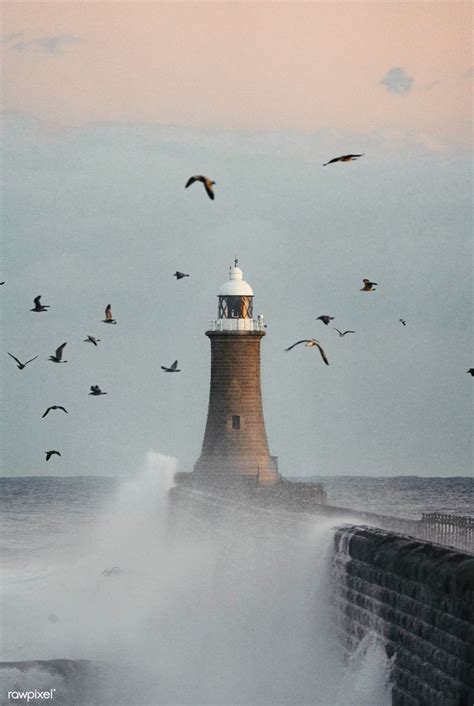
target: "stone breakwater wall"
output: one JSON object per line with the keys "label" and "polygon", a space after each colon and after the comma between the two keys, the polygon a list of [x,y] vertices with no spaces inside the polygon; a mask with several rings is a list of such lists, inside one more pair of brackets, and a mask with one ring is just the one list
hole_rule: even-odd
{"label": "stone breakwater wall", "polygon": [[333,566],[334,600],[338,628],[349,651],[353,651],[370,631],[383,639],[388,656],[392,658],[392,706],[474,706],[474,555],[460,552],[450,548],[368,527],[346,526],[335,530],[335,553]]}
{"label": "stone breakwater wall", "polygon": [[331,565],[332,595],[334,606],[334,626],[349,655],[355,651],[365,637],[378,635],[391,661],[392,706],[474,706],[474,555],[386,529],[364,526],[358,513],[322,505],[319,512],[301,512],[290,502],[291,511],[285,511],[280,503],[266,502],[256,496],[235,498],[178,487],[171,491],[170,500],[171,515],[177,523],[184,521],[193,538],[202,531],[220,533],[229,520],[234,532],[273,538],[280,548],[287,546],[289,551],[299,551],[299,539],[320,520],[334,519],[334,552]]}

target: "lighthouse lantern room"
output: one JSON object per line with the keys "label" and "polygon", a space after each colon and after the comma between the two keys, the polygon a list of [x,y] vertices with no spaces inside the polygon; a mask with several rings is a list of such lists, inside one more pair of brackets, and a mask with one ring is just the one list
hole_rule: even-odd
{"label": "lighthouse lantern room", "polygon": [[243,278],[242,270],[238,266],[238,260],[235,258],[234,265],[229,268],[229,278],[220,288],[218,294],[218,312],[217,319],[210,322],[210,326],[211,330],[223,331],[242,331],[263,330],[263,316],[259,315],[254,321],[253,314],[253,289]]}

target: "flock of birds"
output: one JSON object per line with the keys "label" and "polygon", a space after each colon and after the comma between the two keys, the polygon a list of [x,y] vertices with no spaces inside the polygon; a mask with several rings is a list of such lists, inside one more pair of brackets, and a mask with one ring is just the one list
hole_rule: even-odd
{"label": "flock of birds", "polygon": [[[208,177],[203,175],[194,175],[188,179],[185,188],[187,188],[196,182],[202,183],[208,196],[212,201],[216,198],[212,187],[217,183]],[[326,365],[330,365],[328,359],[319,341],[313,338],[299,340],[284,350],[288,352],[300,344],[304,344],[308,347],[315,347],[318,349],[322,359]],[[365,155],[363,154],[348,154],[333,158],[322,165],[325,166],[339,162],[344,163],[354,161]],[[378,284],[364,277],[361,292],[373,292]],[[322,315],[316,318],[327,325],[334,317],[327,315]],[[356,332],[352,330],[348,330],[342,331],[336,328],[333,329],[338,332],[340,337]],[[406,327],[406,320],[400,316],[399,322]],[[474,368],[469,368],[467,373],[474,377]],[[176,372],[171,368],[165,368],[161,367],[168,372]],[[188,276],[176,272],[176,276]],[[177,365],[177,360],[172,367]]]}
{"label": "flock of birds", "polygon": [[[308,347],[315,347],[318,349],[322,359],[326,365],[330,365],[328,359],[319,341],[313,338],[311,339],[303,339],[293,344],[284,350],[287,352],[300,344],[304,344]],[[373,292],[378,284],[379,283],[373,282],[366,278],[363,278],[363,286],[359,291],[368,292]],[[317,320],[321,320],[326,326],[336,317],[326,314],[317,317]],[[338,161],[347,161],[363,155],[346,155],[346,156],[334,159],[327,163],[328,164]],[[333,327],[333,330],[338,331],[339,337],[343,337],[348,334],[355,334],[355,330],[348,330],[342,331],[339,329]],[[406,321],[400,317],[399,321],[406,327]]]}
{"label": "flock of birds", "polygon": [[[68,342],[64,342],[56,349],[54,354],[49,356],[49,361],[59,364],[69,362],[63,359],[63,352]],[[34,305],[30,311],[37,313],[47,312],[51,305],[41,304],[41,294],[33,299]],[[15,356],[11,353],[7,351],[8,355],[15,361],[19,370],[25,369],[27,365],[31,363],[40,356],[37,355],[23,363]],[[109,303],[105,310],[105,318],[101,321],[106,324],[117,324],[117,321],[113,317],[111,305]],[[99,396],[106,395],[108,392],[101,390],[99,385],[94,384],[90,386],[89,396]],[[60,410],[68,415],[67,409],[63,406],[59,405],[50,405],[45,411],[42,416],[42,420],[52,411]],[[169,367],[161,366],[164,371],[174,373],[181,372],[178,368],[178,362],[176,359]],[[53,455],[61,456],[61,452],[56,449],[51,449],[44,452],[46,461],[49,461]],[[101,339],[91,335],[87,335],[83,342],[90,343],[97,347]],[[190,276],[189,274],[176,271],[173,275],[177,280]],[[1,282],[0,285],[6,284]]]}
{"label": "flock of birds", "polygon": [[[185,188],[189,187],[196,182],[202,183],[209,198],[214,201],[215,197],[213,188],[216,182],[205,175],[195,175],[190,177],[186,183]],[[313,338],[299,340],[285,349],[286,353],[302,343],[311,348],[317,348],[324,363],[329,366],[327,355],[318,340]],[[359,159],[364,154],[348,154],[333,158],[322,165],[325,166],[339,162],[344,163]],[[63,359],[63,352],[68,342],[64,342],[56,350],[54,354],[49,357],[49,361],[60,364],[69,362]],[[33,299],[34,306],[30,311],[37,313],[47,312],[51,305],[41,304],[41,294]],[[113,317],[111,305],[109,303],[105,310],[105,318],[101,321],[112,326],[118,323]],[[7,352],[10,357],[17,363],[17,369],[22,370],[39,357],[37,355],[23,363],[11,353]],[[364,277],[361,292],[373,292],[378,284]],[[160,366],[163,371],[169,373],[176,373],[180,372],[177,359],[169,366]],[[100,396],[108,394],[97,385],[91,385],[89,395],[94,396]],[[50,411],[61,410],[67,414],[67,410],[62,405],[52,405],[47,408],[42,416],[44,419]],[[323,324],[328,325],[335,318],[327,313],[317,317]],[[97,347],[101,339],[88,335],[82,342],[90,343]],[[45,460],[49,461],[53,455],[61,456],[60,452],[54,448],[45,452]],[[333,327],[340,337],[357,333],[353,330],[342,330]],[[191,276],[177,270],[173,275],[178,280]],[[467,373],[474,377],[474,367],[467,369]],[[398,321],[406,327],[406,320],[401,317]],[[6,281],[1,281],[0,286],[4,285]]]}

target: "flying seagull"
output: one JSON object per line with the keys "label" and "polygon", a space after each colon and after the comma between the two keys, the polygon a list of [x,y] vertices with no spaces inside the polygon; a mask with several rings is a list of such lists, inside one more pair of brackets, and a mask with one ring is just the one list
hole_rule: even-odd
{"label": "flying seagull", "polygon": [[353,161],[364,155],[364,153],[362,154],[349,154],[334,158],[326,163],[322,166],[326,166],[333,163],[340,162],[346,162]]}
{"label": "flying seagull", "polygon": [[185,277],[189,277],[191,275],[183,273],[179,271],[176,271],[173,276],[175,276],[177,280],[181,279]]}
{"label": "flying seagull", "polygon": [[316,346],[320,353],[322,358],[326,365],[329,365],[329,362],[326,356],[324,351],[319,342],[314,339],[303,339],[293,344],[284,351],[289,351],[296,346],[303,343],[308,347],[312,347]]}
{"label": "flying seagull", "polygon": [[329,315],[322,315],[318,317],[317,316],[317,320],[321,320],[325,325],[328,325],[330,321],[334,319],[334,317]]}
{"label": "flying seagull", "polygon": [[467,372],[466,370],[467,373],[471,374],[471,376],[474,376],[474,368],[470,368]]}
{"label": "flying seagull", "polygon": [[177,368],[178,364],[178,360],[174,361],[170,367],[161,366],[162,370],[163,370],[166,372],[172,373],[176,372],[180,372],[180,369]]}
{"label": "flying seagull", "polygon": [[11,353],[7,352],[9,356],[13,358],[16,361],[18,369],[21,370],[25,368],[27,364],[28,364],[34,360],[38,357],[38,355],[24,363],[22,363],[14,356]]}
{"label": "flying seagull", "polygon": [[46,312],[50,305],[42,305],[40,301],[41,299],[41,295],[38,295],[38,296],[34,298],[34,303],[35,305],[33,309],[30,309],[30,311],[39,312]]}
{"label": "flying seagull", "polygon": [[83,339],[83,342],[89,342],[93,344],[93,345],[97,347],[98,341],[99,343],[101,339],[98,339],[93,336],[89,335],[88,335],[86,339]]}
{"label": "flying seagull", "polygon": [[186,189],[195,182],[198,181],[202,182],[208,195],[211,200],[214,200],[215,196],[212,187],[216,182],[211,180],[207,177],[202,175],[196,175],[189,178],[185,186]]}
{"label": "flying seagull", "polygon": [[122,569],[118,566],[113,566],[113,567],[105,569],[102,573],[102,574],[107,576],[112,575],[119,575],[124,573],[123,569]]}
{"label": "flying seagull", "polygon": [[89,395],[98,396],[107,394],[107,392],[103,392],[98,385],[92,385],[90,388],[91,392],[90,390]]}
{"label": "flying seagull", "polygon": [[379,285],[377,285],[377,283],[371,281],[365,278],[363,280],[364,286],[359,290],[362,291],[375,291],[374,287]]}
{"label": "flying seagull", "polygon": [[42,416],[42,418],[46,417],[48,413],[52,410],[57,410],[59,409],[63,411],[67,414],[68,413],[66,409],[64,407],[56,405],[54,405],[49,407],[48,407]]}
{"label": "flying seagull", "polygon": [[50,450],[45,452],[46,456],[46,462],[47,460],[48,462],[52,455],[56,455],[61,456],[61,454],[59,451],[55,450]]}
{"label": "flying seagull", "polygon": [[112,305],[108,304],[105,311],[105,318],[102,322],[109,324],[115,324],[117,323],[115,319],[113,319],[111,306]]}
{"label": "flying seagull", "polygon": [[60,346],[56,349],[54,357],[53,355],[49,357],[49,360],[56,363],[67,363],[67,361],[62,359],[63,350],[67,343],[65,342]]}
{"label": "flying seagull", "polygon": [[349,333],[355,333],[355,331],[351,330],[347,330],[343,332],[336,328],[333,328],[333,330],[336,330],[339,334],[340,337],[342,337]]}
{"label": "flying seagull", "polygon": [[400,317],[399,322],[402,323],[403,326],[406,326],[406,319],[405,321],[402,317],[401,319]]}

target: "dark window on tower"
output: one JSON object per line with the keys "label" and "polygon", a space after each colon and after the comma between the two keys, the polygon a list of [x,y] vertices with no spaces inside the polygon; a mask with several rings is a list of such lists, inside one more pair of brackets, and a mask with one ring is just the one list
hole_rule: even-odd
{"label": "dark window on tower", "polygon": [[232,418],[232,428],[235,429],[240,429],[240,416],[236,415],[235,414]]}

